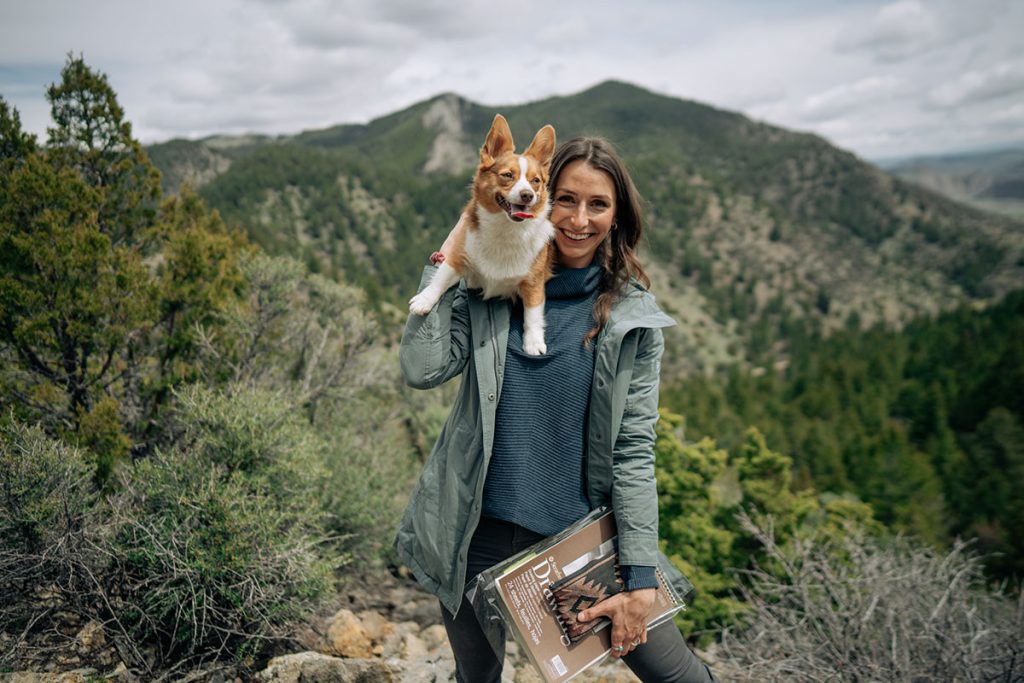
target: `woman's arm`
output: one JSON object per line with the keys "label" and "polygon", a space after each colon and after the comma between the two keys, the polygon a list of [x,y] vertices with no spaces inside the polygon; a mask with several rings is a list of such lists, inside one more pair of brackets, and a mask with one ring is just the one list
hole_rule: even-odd
{"label": "woman's arm", "polygon": [[663,335],[659,329],[639,329],[636,355],[621,425],[613,450],[612,506],[617,523],[620,566],[626,566],[624,578],[635,585],[578,615],[583,622],[604,615],[612,620],[612,657],[624,656],[647,640],[646,617],[655,600],[655,590],[648,581],[657,565],[658,541],[658,509],[654,462],[655,427],[658,420],[658,399],[660,362],[664,347]]}
{"label": "woman's arm", "polygon": [[[400,343],[400,365],[406,381],[413,388],[426,389],[440,385],[462,372],[469,357],[470,347],[470,323],[465,289],[459,285],[448,289],[429,313],[425,316],[410,314]],[[427,286],[437,269],[436,265],[427,265],[424,270],[418,292]]]}
{"label": "woman's arm", "polygon": [[659,383],[661,359],[664,348],[663,334],[660,329],[639,329],[636,355],[619,432],[613,448],[612,504],[618,528],[620,564],[654,567],[658,565],[658,505],[654,463],[655,429],[658,421]]}

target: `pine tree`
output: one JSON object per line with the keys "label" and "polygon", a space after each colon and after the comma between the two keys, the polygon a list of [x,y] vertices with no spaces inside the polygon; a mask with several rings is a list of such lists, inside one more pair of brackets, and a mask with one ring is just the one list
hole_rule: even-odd
{"label": "pine tree", "polygon": [[244,239],[227,231],[217,215],[211,214],[193,193],[186,191],[157,211],[160,194],[159,175],[135,139],[106,77],[90,69],[81,58],[69,57],[58,82],[48,89],[54,124],[43,149],[21,131],[18,113],[0,99],[0,291],[0,407],[10,406],[24,420],[41,422],[53,436],[66,438],[94,454],[99,480],[104,480],[115,463],[135,447],[147,451],[163,406],[170,400],[169,388],[193,378],[197,324],[211,324],[217,310],[238,297],[241,286],[235,255]]}
{"label": "pine tree", "polygon": [[160,174],[149,160],[140,143],[132,137],[131,124],[124,119],[124,113],[106,76],[86,65],[82,57],[69,56],[61,74],[61,82],[50,87],[47,92],[54,126],[47,129],[49,158],[56,167],[71,169],[90,187],[98,193],[97,225],[115,247],[134,243],[140,232],[153,223],[160,194]]}

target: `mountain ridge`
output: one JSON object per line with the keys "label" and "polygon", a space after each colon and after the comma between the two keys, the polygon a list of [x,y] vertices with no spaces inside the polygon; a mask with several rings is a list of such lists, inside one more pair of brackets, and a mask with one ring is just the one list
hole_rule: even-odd
{"label": "mountain ridge", "polygon": [[243,139],[236,144],[173,141],[148,148],[169,184],[195,177],[203,197],[232,223],[245,226],[255,240],[273,253],[292,253],[314,268],[365,287],[375,302],[401,307],[415,286],[423,257],[438,246],[463,206],[477,151],[495,112],[505,113],[521,146],[542,124],[553,123],[561,142],[577,134],[605,136],[618,146],[646,200],[648,221],[646,260],[660,301],[684,323],[676,332],[674,360],[682,372],[705,371],[738,361],[764,366],[784,359],[785,338],[803,326],[804,332],[880,322],[891,325],[970,301],[983,302],[1024,285],[1024,223],[972,209],[890,175],[814,134],[794,132],[697,102],[664,96],[621,81],[606,81],[576,94],[505,107],[484,106],[446,92],[365,124],[346,124],[284,137]]}

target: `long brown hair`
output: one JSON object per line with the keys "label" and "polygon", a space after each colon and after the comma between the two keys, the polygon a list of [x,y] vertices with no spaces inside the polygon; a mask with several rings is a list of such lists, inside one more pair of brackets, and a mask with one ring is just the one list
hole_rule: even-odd
{"label": "long brown hair", "polygon": [[583,343],[588,346],[608,321],[612,305],[622,296],[629,281],[634,278],[646,287],[650,287],[650,280],[636,256],[636,250],[643,232],[643,220],[640,197],[624,163],[610,142],[602,137],[576,137],[562,144],[556,152],[551,163],[549,187],[554,190],[562,170],[572,162],[583,161],[594,168],[608,173],[614,184],[616,213],[612,229],[598,249],[595,258],[602,268],[602,277],[593,311],[596,327],[588,332]]}

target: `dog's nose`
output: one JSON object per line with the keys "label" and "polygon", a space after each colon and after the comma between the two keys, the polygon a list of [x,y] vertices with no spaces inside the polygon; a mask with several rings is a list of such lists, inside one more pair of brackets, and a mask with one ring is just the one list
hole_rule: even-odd
{"label": "dog's nose", "polygon": [[520,193],[520,203],[528,204],[532,202],[534,198],[534,193],[530,190],[522,190]]}

